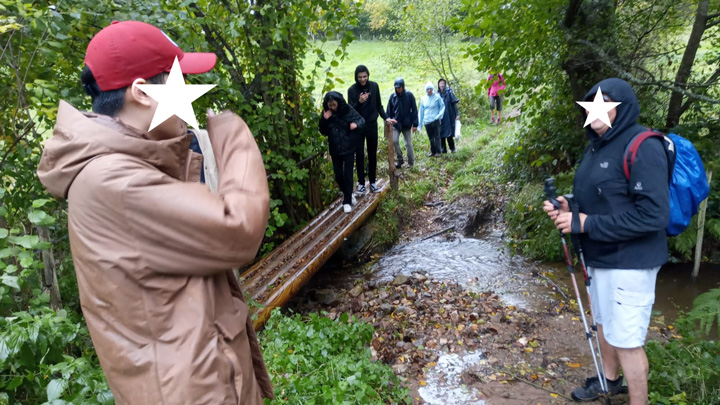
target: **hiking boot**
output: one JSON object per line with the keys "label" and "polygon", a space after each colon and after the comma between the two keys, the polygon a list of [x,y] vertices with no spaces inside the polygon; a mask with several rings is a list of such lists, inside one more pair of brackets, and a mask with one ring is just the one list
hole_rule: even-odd
{"label": "hiking boot", "polygon": [[343,207],[343,211],[346,213],[350,213],[352,210],[352,208],[350,204],[344,204]]}
{"label": "hiking boot", "polygon": [[495,118],[491,118],[491,122],[489,123],[494,124],[495,122]]}
{"label": "hiking boot", "polygon": [[372,193],[376,193],[380,191],[380,188],[377,187],[375,183],[371,183],[370,186],[370,190]]}
{"label": "hiking boot", "polygon": [[501,124],[501,120],[503,119],[499,118],[498,117],[497,124],[500,125]]}
{"label": "hiking boot", "polygon": [[365,186],[361,184],[358,184],[357,191],[358,194],[363,194],[367,191]]}
{"label": "hiking boot", "polygon": [[[397,168],[401,168],[403,166],[404,162],[405,161],[400,160],[398,162],[397,160],[395,167]],[[412,164],[409,165],[412,166]]]}
{"label": "hiking boot", "polygon": [[[596,375],[596,377],[587,378],[584,386],[576,388],[571,395],[573,400],[584,402],[593,401],[599,398],[602,393],[599,379]],[[623,379],[621,375],[618,379],[614,381],[606,379],[608,390],[609,391],[608,395],[613,395],[623,393],[627,393],[627,388],[623,386]]]}

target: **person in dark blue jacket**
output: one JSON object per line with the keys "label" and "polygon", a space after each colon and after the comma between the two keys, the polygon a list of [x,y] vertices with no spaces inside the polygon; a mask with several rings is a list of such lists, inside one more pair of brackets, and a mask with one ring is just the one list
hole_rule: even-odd
{"label": "person in dark blue jacket", "polygon": [[400,168],[404,162],[399,140],[400,132],[403,135],[408,156],[408,163],[411,168],[414,164],[414,152],[412,142],[412,133],[416,132],[418,127],[418,115],[417,104],[414,96],[410,91],[406,91],[404,79],[400,78],[394,82],[395,93],[392,94],[388,102],[386,114],[389,122],[393,123],[393,136],[394,148],[396,155],[396,167]]}
{"label": "person in dark blue jacket", "polygon": [[[643,348],[655,295],[656,276],[660,268],[668,259],[668,249],[665,229],[669,220],[669,182],[667,158],[663,144],[658,140],[649,140],[641,144],[631,170],[630,181],[626,179],[623,169],[624,152],[631,139],[647,129],[637,123],[641,111],[635,93],[629,84],[621,79],[611,78],[597,84],[586,94],[585,101],[592,99],[600,87],[605,102],[621,102],[608,113],[612,127],[606,125],[598,119],[585,128],[590,141],[575,173],[573,193],[581,214],[573,219],[566,200],[559,196],[562,206],[558,211],[546,200],[543,208],[563,233],[579,233],[588,272],[592,279],[590,292],[604,363],[604,374],[611,394],[622,391],[622,378],[617,367],[621,366],[629,388],[631,405],[647,404],[648,361]],[[600,386],[598,377],[587,379],[585,386],[575,389],[572,394],[574,400],[589,401],[599,398]]]}
{"label": "person in dark blue jacket", "polygon": [[458,104],[459,100],[455,95],[452,89],[446,84],[446,80],[442,78],[438,82],[438,93],[443,99],[445,106],[444,114],[441,123],[440,133],[442,153],[447,153],[448,147],[452,153],[456,152],[454,140],[456,123],[459,118]]}

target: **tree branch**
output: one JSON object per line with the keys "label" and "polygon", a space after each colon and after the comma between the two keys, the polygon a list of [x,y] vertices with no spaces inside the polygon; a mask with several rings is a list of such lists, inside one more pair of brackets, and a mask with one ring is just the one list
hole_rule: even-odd
{"label": "tree branch", "polygon": [[[720,68],[719,68],[701,85],[697,85],[699,86],[708,87],[712,85],[719,77],[720,79]],[[687,111],[694,100],[692,99],[688,99],[682,106],[680,109],[680,116],[686,112]]]}
{"label": "tree branch", "polygon": [[574,41],[590,48],[598,55],[603,62],[622,78],[634,84],[646,86],[654,86],[663,88],[671,91],[678,92],[687,97],[713,104],[720,104],[720,100],[716,99],[689,91],[686,90],[676,85],[654,80],[642,80],[636,77],[616,63],[605,53],[603,49],[588,41],[576,39]]}

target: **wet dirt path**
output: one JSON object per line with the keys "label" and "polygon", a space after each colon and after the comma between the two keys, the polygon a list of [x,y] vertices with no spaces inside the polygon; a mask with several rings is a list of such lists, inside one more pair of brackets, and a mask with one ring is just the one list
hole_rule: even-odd
{"label": "wet dirt path", "polygon": [[[302,313],[326,311],[332,319],[345,311],[374,325],[376,330],[372,351],[376,359],[389,363],[410,388],[414,403],[441,404],[544,404],[567,403],[571,390],[595,373],[576,303],[563,266],[532,263],[519,256],[513,256],[506,247],[501,228],[488,226],[470,238],[451,233],[424,240],[420,238],[396,246],[374,261],[360,266],[332,261],[290,302],[290,309]],[[687,297],[717,286],[719,280],[710,280],[701,286],[689,287],[680,282],[684,269],[675,269],[661,273],[658,283],[657,315],[650,328],[649,338],[663,340],[672,336],[671,321],[675,315],[678,296],[672,292],[688,290],[688,296],[678,295],[685,304],[692,301]],[[627,397],[620,395],[613,399],[614,404],[623,404]],[[570,300],[557,293],[556,285],[563,289]]]}

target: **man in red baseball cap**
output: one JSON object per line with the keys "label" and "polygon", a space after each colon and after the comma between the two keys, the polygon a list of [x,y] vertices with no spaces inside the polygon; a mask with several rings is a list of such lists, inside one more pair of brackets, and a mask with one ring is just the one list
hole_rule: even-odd
{"label": "man in red baseball cap", "polygon": [[231,269],[243,266],[255,257],[266,228],[269,208],[269,194],[262,156],[244,120],[229,111],[216,116],[209,111],[208,130],[220,177],[216,194],[200,183],[201,157],[189,150],[190,142],[185,123],[175,116],[148,132],[157,104],[136,86],[145,83],[163,84],[176,56],[184,74],[209,72],[217,60],[213,53],[185,53],[157,27],[137,21],[115,22],[97,33],[88,46],[81,81],[93,104],[93,113],[81,112],[61,100],[53,136],[46,142],[38,170],[40,180],[52,195],[68,200],[68,228],[82,308],[95,348],[117,404],[263,404],[263,397],[272,398],[272,389],[242,293]]}

